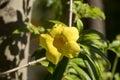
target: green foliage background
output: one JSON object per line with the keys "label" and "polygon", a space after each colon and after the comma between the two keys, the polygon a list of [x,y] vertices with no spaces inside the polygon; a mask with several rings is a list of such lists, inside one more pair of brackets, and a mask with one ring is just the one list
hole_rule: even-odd
{"label": "green foliage background", "polygon": [[[105,19],[105,15],[104,14],[99,8],[91,6],[88,5],[90,4],[85,3],[84,4],[82,0],[78,0],[73,2],[73,6],[74,20],[73,19],[74,27],[75,25],[78,29],[80,33],[80,38],[78,41],[79,45],[80,43],[81,50],[80,54],[74,58],[69,60],[65,57],[58,65],[55,65],[51,63],[47,62],[41,62],[40,64],[46,67],[50,73],[47,75],[46,80],[62,80],[74,80],[72,79],[79,80],[101,80],[110,79],[112,80],[114,76],[115,78],[115,80],[119,80],[120,78],[119,73],[116,73],[115,75],[115,70],[117,66],[117,63],[119,59],[120,49],[120,40],[116,39],[112,42],[113,37],[110,36],[113,35],[115,36],[119,31],[113,34],[111,33],[112,31],[113,33],[113,29],[107,27],[113,26],[110,24],[113,24],[114,20],[111,20],[111,17],[109,17],[109,10],[111,10],[108,5],[111,1],[106,0],[106,1],[103,2],[106,4],[105,8],[106,18],[106,30],[111,30],[112,30],[110,33],[109,31],[107,31],[107,36],[109,40],[110,38],[110,42],[100,33],[96,31],[92,30],[84,30],[84,25],[82,21],[82,18],[90,18],[94,19],[97,18],[101,20],[103,20]],[[58,20],[67,24],[68,22],[69,16],[68,18],[69,9],[67,0],[61,1],[63,0],[42,0],[38,3],[34,3],[40,5],[37,9],[40,9],[39,12],[34,13],[33,15],[33,19],[38,19],[36,20],[40,21],[40,25],[45,26],[44,28],[49,28],[51,25],[51,23],[47,22],[48,20],[53,19]],[[112,68],[109,61],[107,57],[107,54],[110,55],[109,52],[107,53],[108,50],[115,53],[116,57],[115,61],[113,63]],[[36,30],[35,26],[32,25],[32,27],[28,28],[28,32],[29,31],[35,35],[42,31],[44,29],[38,28]],[[40,52],[45,53],[45,51],[44,49],[40,49],[35,52],[33,56],[34,57],[39,58],[44,56],[46,55],[39,55]],[[54,21],[55,25],[56,24],[60,23],[58,21]],[[33,12],[37,11],[34,9],[33,9],[34,10]],[[28,22],[27,25],[30,25]],[[35,7],[37,6],[36,4]],[[115,16],[117,15],[112,15]]]}

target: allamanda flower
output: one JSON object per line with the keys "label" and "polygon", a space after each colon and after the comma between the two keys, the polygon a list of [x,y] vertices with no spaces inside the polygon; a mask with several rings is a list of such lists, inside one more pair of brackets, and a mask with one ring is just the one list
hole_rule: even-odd
{"label": "allamanda flower", "polygon": [[48,60],[55,64],[56,64],[61,60],[63,56],[65,56],[69,58],[72,58],[80,52],[80,48],[78,44],[75,42],[77,41],[79,37],[79,33],[78,30],[74,27],[67,27],[60,24],[55,24],[57,25],[54,25],[52,29],[51,29],[49,33],[45,34],[41,34],[40,37],[40,45],[44,48],[46,49],[46,56]]}

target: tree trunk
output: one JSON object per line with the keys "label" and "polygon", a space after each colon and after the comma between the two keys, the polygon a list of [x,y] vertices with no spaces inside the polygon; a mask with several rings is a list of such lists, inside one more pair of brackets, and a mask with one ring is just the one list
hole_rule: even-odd
{"label": "tree trunk", "polygon": [[[104,21],[103,21],[96,19],[92,20],[94,19],[90,20],[89,21],[89,27],[92,29],[94,29],[104,34],[105,36],[105,25]],[[91,5],[95,6],[103,10],[103,5],[102,0],[87,0],[87,2]]]}
{"label": "tree trunk", "polygon": [[[29,51],[29,47],[30,37],[29,33],[22,33],[18,35],[16,35],[12,33],[15,29],[27,27],[26,26],[24,23],[25,21],[30,22],[31,18],[31,12],[33,0],[0,0],[0,72],[2,72],[24,64],[28,63]],[[16,72],[8,74],[4,76],[0,76],[0,80],[27,80],[27,68],[25,68],[20,70],[19,70]]]}

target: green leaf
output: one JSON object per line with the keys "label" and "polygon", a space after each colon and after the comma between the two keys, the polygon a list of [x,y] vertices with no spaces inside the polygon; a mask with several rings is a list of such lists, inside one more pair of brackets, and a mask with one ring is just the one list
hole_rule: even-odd
{"label": "green leaf", "polygon": [[[89,55],[91,59],[94,63],[100,75],[101,75],[100,71],[101,73],[101,66],[100,65],[102,64],[99,63],[99,59],[95,54],[95,52],[91,51],[90,47],[89,47],[85,45],[81,44],[81,46],[83,49],[82,53],[83,52],[88,54],[85,55]],[[82,57],[81,56],[81,58],[82,58]]]}
{"label": "green leaf", "polygon": [[37,27],[38,31],[43,32],[45,32],[45,29],[41,26],[39,26]]}
{"label": "green leaf", "polygon": [[21,34],[22,32],[26,33],[30,31],[26,28],[20,28],[15,30],[11,33],[16,34]]}
{"label": "green leaf", "polygon": [[92,50],[102,57],[107,63],[108,65],[108,69],[112,68],[111,67],[111,65],[106,55],[101,51],[97,48],[93,46],[89,46],[91,47],[91,51]]}
{"label": "green leaf", "polygon": [[116,80],[120,80],[120,73],[117,73],[114,75],[115,79]]}
{"label": "green leaf", "polygon": [[13,31],[13,34],[20,34],[21,32],[21,31],[17,29],[18,30]]}
{"label": "green leaf", "polygon": [[51,22],[55,24],[61,24],[65,26],[67,26],[67,25],[59,21],[55,20],[49,20],[49,22]]}
{"label": "green leaf", "polygon": [[116,53],[117,56],[120,57],[120,40],[115,40],[110,44],[110,48],[109,49],[115,53]]}
{"label": "green leaf", "polygon": [[26,27],[25,28],[21,28],[17,29],[14,31],[13,30],[13,34],[19,34],[23,32],[27,32],[25,33],[30,32],[33,37],[35,36],[35,37],[39,35],[41,33],[39,32],[44,32],[45,31],[43,27],[39,26],[37,27],[30,23],[26,22],[25,23]]}
{"label": "green leaf", "polygon": [[64,58],[60,61],[55,70],[53,73],[52,80],[57,80],[55,79],[60,80],[61,80],[67,66],[68,62],[69,59],[66,57],[62,57]]}
{"label": "green leaf", "polygon": [[92,10],[94,15],[97,16],[101,21],[102,19],[105,20],[105,14],[103,13],[104,12],[99,9],[101,8],[93,7]]}
{"label": "green leaf", "polygon": [[54,0],[47,0],[47,7],[49,7],[53,4]]}
{"label": "green leaf", "polygon": [[86,54],[82,53],[81,55],[87,68],[88,68],[88,70],[92,79],[93,80],[100,80],[101,78],[100,73],[98,69],[90,57]]}
{"label": "green leaf", "polygon": [[109,45],[106,40],[100,39],[98,40],[94,40],[90,41],[94,44],[90,44],[93,46],[99,49],[106,54],[106,50],[108,49]]}
{"label": "green leaf", "polygon": [[88,45],[82,44],[80,45],[84,48],[85,52],[89,54],[89,55],[94,54],[92,52],[96,53],[97,54],[107,62],[108,69],[112,68],[111,67],[111,65],[108,59],[104,53],[99,49],[93,46],[86,44]]}
{"label": "green leaf", "polygon": [[55,79],[60,80],[61,80],[65,71],[66,67],[67,67],[68,59],[67,57],[63,57],[63,59],[57,64],[59,65],[55,65],[51,63],[48,67],[48,71],[51,72],[47,75],[45,80],[57,80]]}
{"label": "green leaf", "polygon": [[[74,63],[70,63],[71,67],[73,67],[76,71],[78,76],[81,77],[82,80],[91,80],[87,73],[82,69]],[[73,77],[73,79],[74,79],[74,78]]]}
{"label": "green leaf", "polygon": [[24,23],[27,25],[28,30],[32,33],[32,32],[39,33],[37,29],[35,28],[37,27],[32,24],[27,22]]}
{"label": "green leaf", "polygon": [[45,67],[48,67],[49,63],[48,61],[41,61],[40,64]]}
{"label": "green leaf", "polygon": [[40,32],[44,32],[46,30],[41,26],[39,26],[37,27],[30,23],[25,22],[25,24],[26,24],[29,31],[30,33],[31,31],[32,37],[34,37],[39,36]]}
{"label": "green leaf", "polygon": [[79,19],[77,19],[77,27],[79,32],[82,32],[83,28],[83,24],[81,20]]}
{"label": "green leaf", "polygon": [[72,58],[74,59],[70,59],[70,62],[77,64],[77,65],[85,68],[85,65],[82,58]]}
{"label": "green leaf", "polygon": [[82,18],[93,18],[93,19],[97,18],[101,20],[104,20],[105,19],[105,15],[104,15],[103,11],[96,7],[90,6],[89,4],[81,2],[82,1],[74,1],[73,4],[73,12],[75,15],[77,17],[81,19]]}
{"label": "green leaf", "polygon": [[100,32],[93,30],[87,29],[89,30],[84,30],[81,36],[82,40],[94,40],[97,39],[95,40],[102,39],[106,39],[104,37]]}
{"label": "green leaf", "polygon": [[116,37],[117,38],[115,39],[120,41],[120,35],[119,33]]}
{"label": "green leaf", "polygon": [[72,74],[78,76],[78,75],[77,71],[73,68],[71,64],[68,64],[67,68],[64,74],[66,75],[64,76]]}
{"label": "green leaf", "polygon": [[80,80],[80,78],[79,78],[75,75],[73,74],[69,74],[71,75],[66,75],[65,78],[64,76],[62,80]]}
{"label": "green leaf", "polygon": [[104,36],[99,32],[94,30],[86,30],[82,32],[79,40],[81,44],[84,44],[94,46],[101,50],[103,51],[101,52],[106,52],[106,51],[108,48],[108,43]]}
{"label": "green leaf", "polygon": [[53,74],[54,71],[56,66],[50,62],[47,68],[47,70],[51,73],[49,74]]}

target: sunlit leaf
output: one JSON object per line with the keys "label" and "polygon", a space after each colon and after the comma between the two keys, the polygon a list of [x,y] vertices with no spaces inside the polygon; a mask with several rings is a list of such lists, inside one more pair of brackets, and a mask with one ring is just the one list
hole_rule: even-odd
{"label": "sunlit leaf", "polygon": [[99,49],[106,54],[105,50],[106,51],[108,49],[109,45],[107,41],[105,40],[100,39],[96,40],[92,40],[93,45],[92,43],[91,45]]}
{"label": "sunlit leaf", "polygon": [[65,26],[67,26],[67,25],[59,21],[55,20],[49,20],[49,22],[51,22],[55,24],[61,24]]}
{"label": "sunlit leaf", "polygon": [[91,30],[87,29],[89,30],[84,30],[84,31],[81,36],[83,40],[93,40],[100,39],[104,39],[104,37],[100,32],[93,30]]}
{"label": "sunlit leaf", "polygon": [[49,63],[48,61],[42,61],[39,63],[43,66],[48,67]]}
{"label": "sunlit leaf", "polygon": [[102,75],[103,79],[106,80],[111,78],[112,77],[112,73],[110,72],[103,72]]}
{"label": "sunlit leaf", "polygon": [[54,0],[47,0],[47,7],[49,7],[53,4]]}
{"label": "sunlit leaf", "polygon": [[25,22],[26,26],[27,24],[27,29],[28,29],[32,36],[33,37],[39,36],[40,32],[44,32],[45,31],[43,27],[41,26],[37,26],[39,27],[32,25],[34,24]]}
{"label": "sunlit leaf", "polygon": [[92,10],[94,15],[98,17],[100,19],[106,20],[105,19],[105,15],[102,10],[99,9],[101,8],[93,7]]}
{"label": "sunlit leaf", "polygon": [[64,74],[68,75],[71,74],[77,74],[77,71],[73,68],[71,64],[68,64],[66,71]]}
{"label": "sunlit leaf", "polygon": [[83,29],[83,24],[81,20],[79,18],[77,21],[77,27],[79,32],[81,32]]}
{"label": "sunlit leaf", "polygon": [[13,31],[13,34],[20,34],[21,32],[21,31],[17,29],[18,30]]}
{"label": "sunlit leaf", "polygon": [[82,32],[80,37],[82,38],[79,39],[81,44],[86,44],[87,46],[87,44],[98,48],[99,49],[103,51],[101,52],[106,52],[106,50],[107,50],[109,45],[107,44],[109,44],[105,38],[100,32],[93,30],[86,30]]}
{"label": "sunlit leaf", "polygon": [[80,80],[80,77],[79,79],[76,75],[72,74],[69,74],[71,75],[66,75],[65,78],[64,76],[62,80],[74,80],[72,79],[76,80]]}
{"label": "sunlit leaf", "polygon": [[16,34],[21,34],[22,32],[26,33],[30,31],[26,28],[20,28],[15,30],[11,33]]}
{"label": "sunlit leaf", "polygon": [[115,39],[120,41],[120,35],[119,33],[116,37],[117,38]]}
{"label": "sunlit leaf", "polygon": [[110,44],[110,48],[109,49],[115,53],[116,53],[117,56],[120,57],[120,40],[115,40]]}
{"label": "sunlit leaf", "polygon": [[[105,19],[105,16],[104,13],[99,8],[96,8],[96,7],[91,7],[91,6],[89,6],[89,5],[80,1],[74,1],[74,3],[73,3],[73,13],[77,16],[75,16],[77,23],[79,22],[79,18],[81,19],[81,18],[84,18],[85,17],[85,18],[99,18],[99,19]],[[80,30],[80,27],[79,26],[77,26],[79,31]],[[78,25],[78,24],[77,25]]]}
{"label": "sunlit leaf", "polygon": [[101,20],[104,20],[105,19],[105,15],[104,15],[103,11],[96,7],[90,6],[89,4],[81,2],[82,1],[74,1],[73,6],[73,12],[77,17],[82,18],[93,18],[93,19],[97,18]]}
{"label": "sunlit leaf", "polygon": [[91,80],[87,73],[82,69],[74,63],[69,63],[71,64],[71,68],[72,66],[76,71],[78,76],[81,77],[82,80]]}
{"label": "sunlit leaf", "polygon": [[120,80],[120,73],[116,73],[114,76],[115,80]]}
{"label": "sunlit leaf", "polygon": [[49,64],[47,68],[47,70],[51,73],[49,74],[53,74],[54,71],[56,66],[54,64],[50,63]]}
{"label": "sunlit leaf", "polygon": [[74,59],[70,59],[70,62],[77,64],[77,65],[85,68],[85,65],[82,58],[72,58]]}

